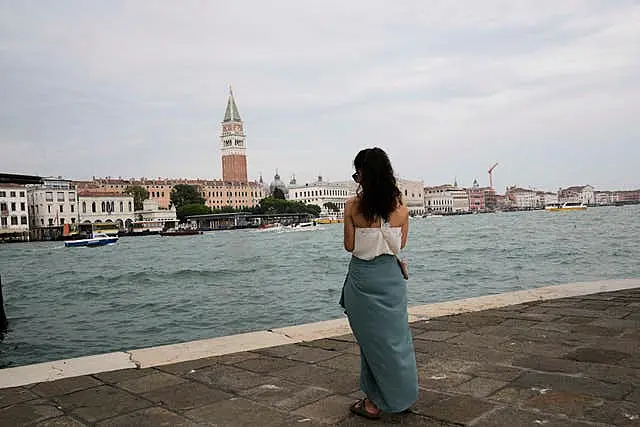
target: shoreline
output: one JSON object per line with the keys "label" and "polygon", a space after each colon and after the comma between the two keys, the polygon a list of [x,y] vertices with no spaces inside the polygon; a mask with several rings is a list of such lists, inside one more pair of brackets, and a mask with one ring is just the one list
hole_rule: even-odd
{"label": "shoreline", "polygon": [[[2,369],[0,371],[0,389],[21,386],[30,384],[124,369],[141,369],[229,354],[334,337],[350,333],[350,329],[346,318],[330,320],[286,327],[159,346],[72,358]],[[543,287],[438,303],[409,307],[409,323],[418,322],[439,317],[511,306],[534,301],[541,301],[622,290],[640,288],[640,278],[571,283]]]}

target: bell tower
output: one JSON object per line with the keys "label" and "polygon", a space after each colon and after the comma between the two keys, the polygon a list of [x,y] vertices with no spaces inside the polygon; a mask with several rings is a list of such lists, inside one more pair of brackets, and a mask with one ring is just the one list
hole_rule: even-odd
{"label": "bell tower", "polygon": [[239,114],[232,90],[230,85],[228,101],[224,117],[222,124],[221,143],[222,165],[222,179],[226,182],[239,182],[246,183],[248,180],[246,156],[246,147],[245,142],[246,138],[243,127],[243,122]]}

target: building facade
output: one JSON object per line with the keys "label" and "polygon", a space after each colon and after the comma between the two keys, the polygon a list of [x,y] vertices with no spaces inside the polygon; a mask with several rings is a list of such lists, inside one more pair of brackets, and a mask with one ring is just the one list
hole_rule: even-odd
{"label": "building facade", "polygon": [[224,118],[222,122],[222,132],[220,138],[221,142],[222,160],[222,180],[226,182],[233,182],[248,183],[246,151],[246,137],[244,130],[243,122],[240,116],[231,88],[230,87],[228,100]]}
{"label": "building facade", "polygon": [[77,201],[77,192],[74,184],[70,180],[50,177],[51,178],[43,178],[43,184],[32,185],[28,187],[28,201],[32,228],[61,227],[66,224],[71,225],[76,224],[78,220]]}
{"label": "building facade", "polygon": [[560,189],[558,193],[559,203],[565,203],[569,202],[574,203],[582,203],[588,205],[595,205],[595,198],[594,187],[588,185],[584,186],[574,186],[563,189]]}
{"label": "building facade", "polygon": [[0,240],[16,238],[21,239],[28,240],[29,222],[29,215],[27,189],[26,185],[9,183],[0,183]]}
{"label": "building facade", "polygon": [[[319,206],[321,210],[320,216],[325,216],[342,217],[346,201],[351,197],[355,196],[357,188],[357,184],[352,181],[346,181],[332,182],[324,181],[320,175],[316,182],[299,185],[293,180],[294,184],[289,184],[287,195],[288,200],[297,201],[307,204],[313,204]],[[331,209],[332,203],[338,210],[337,212]]]}
{"label": "building facade", "polygon": [[401,178],[397,180],[397,184],[402,196],[402,203],[407,206],[411,216],[417,215],[421,215],[425,213],[424,188],[424,182],[421,180],[409,180]]}
{"label": "building facade", "polygon": [[505,195],[509,208],[519,210],[530,210],[542,207],[538,191],[513,186],[506,189]]}
{"label": "building facade", "polygon": [[448,214],[462,214],[470,212],[468,192],[454,185],[446,184],[444,185],[424,188],[424,197],[425,209],[427,213]]}
{"label": "building facade", "polygon": [[90,224],[97,225],[114,224],[117,230],[123,230],[130,227],[135,219],[134,206],[134,200],[132,196],[127,195],[117,192],[89,192],[89,193],[78,191],[78,215],[80,224]]}

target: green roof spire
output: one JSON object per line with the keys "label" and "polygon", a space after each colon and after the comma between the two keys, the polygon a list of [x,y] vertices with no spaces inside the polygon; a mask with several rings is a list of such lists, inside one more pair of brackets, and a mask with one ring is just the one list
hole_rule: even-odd
{"label": "green roof spire", "polygon": [[225,114],[223,122],[234,121],[241,121],[241,118],[239,114],[238,110],[233,94],[231,85],[229,85],[229,96]]}

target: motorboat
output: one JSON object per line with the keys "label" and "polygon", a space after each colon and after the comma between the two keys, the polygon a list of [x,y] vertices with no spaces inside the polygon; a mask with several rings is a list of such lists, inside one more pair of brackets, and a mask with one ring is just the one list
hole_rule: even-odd
{"label": "motorboat", "polygon": [[587,206],[583,203],[577,202],[567,202],[563,204],[552,204],[545,206],[545,210],[550,212],[557,211],[579,211],[586,210]]}
{"label": "motorboat", "polygon": [[182,229],[172,229],[164,231],[161,231],[159,234],[162,236],[180,236],[199,235],[204,233],[198,229],[194,229],[184,228]]}
{"label": "motorboat", "polygon": [[91,238],[64,241],[65,247],[91,247],[102,246],[115,243],[119,240],[117,236],[109,236],[104,233],[94,233]]}

